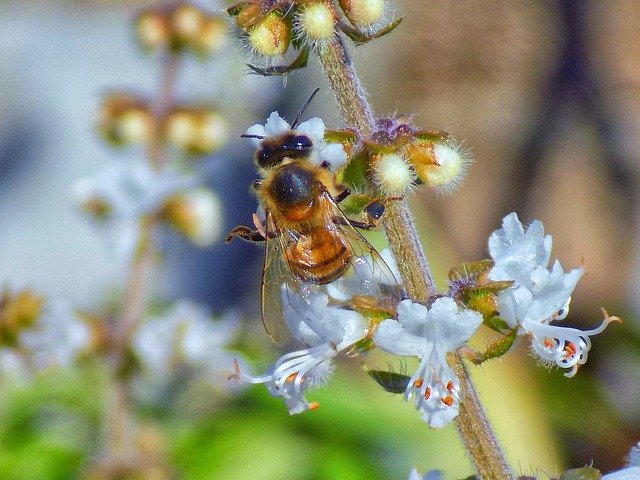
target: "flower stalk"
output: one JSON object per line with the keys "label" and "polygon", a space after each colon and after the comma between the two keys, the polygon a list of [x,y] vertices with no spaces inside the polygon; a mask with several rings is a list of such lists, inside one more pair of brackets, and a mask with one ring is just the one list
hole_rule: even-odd
{"label": "flower stalk", "polygon": [[[448,357],[449,362],[460,380],[461,392],[464,398],[456,422],[458,432],[480,478],[484,480],[510,480],[514,476],[498,443],[497,438],[485,414],[465,365],[459,354],[451,353]],[[426,302],[436,291],[429,265],[419,240],[418,234],[405,199],[389,203],[382,223],[409,298],[419,302]],[[365,140],[370,138],[375,128],[375,118],[356,73],[354,65],[341,39],[337,36],[331,41],[317,47],[316,52],[347,127],[355,129]]]}

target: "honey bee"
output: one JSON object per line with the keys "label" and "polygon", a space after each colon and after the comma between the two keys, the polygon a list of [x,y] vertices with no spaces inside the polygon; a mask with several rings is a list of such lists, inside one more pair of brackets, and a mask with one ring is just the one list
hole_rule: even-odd
{"label": "honey bee", "polygon": [[283,301],[295,306],[301,303],[289,301],[290,295],[297,295],[308,302],[313,294],[327,291],[327,286],[337,281],[348,287],[349,300],[332,298],[333,304],[361,311],[393,311],[402,296],[398,283],[389,267],[378,253],[355,228],[370,229],[381,214],[381,204],[377,203],[371,207],[373,220],[362,222],[347,219],[337,204],[349,195],[348,189],[338,190],[333,175],[325,166],[318,166],[306,161],[314,145],[310,138],[295,131],[296,124],[309,99],[292,125],[291,130],[276,137],[263,138],[253,158],[264,178],[254,183],[255,192],[265,212],[265,220],[261,221],[254,215],[255,230],[245,226],[235,227],[226,237],[227,244],[236,236],[248,241],[265,243],[261,296],[262,321],[267,332],[276,344],[283,345],[291,338],[283,314]]}

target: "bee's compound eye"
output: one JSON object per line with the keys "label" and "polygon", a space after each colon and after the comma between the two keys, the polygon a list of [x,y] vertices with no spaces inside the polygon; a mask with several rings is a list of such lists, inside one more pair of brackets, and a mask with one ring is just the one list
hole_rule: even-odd
{"label": "bee's compound eye", "polygon": [[282,146],[283,150],[287,150],[299,152],[306,152],[310,150],[313,146],[313,142],[308,136],[304,135],[292,135],[284,141]]}
{"label": "bee's compound eye", "polygon": [[255,160],[259,167],[263,168],[267,168],[272,166],[276,163],[281,160],[274,154],[276,153],[273,147],[265,142],[264,141],[260,148],[255,155]]}

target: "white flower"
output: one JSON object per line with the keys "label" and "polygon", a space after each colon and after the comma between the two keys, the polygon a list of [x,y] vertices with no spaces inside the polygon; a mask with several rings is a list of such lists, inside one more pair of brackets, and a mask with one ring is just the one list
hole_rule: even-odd
{"label": "white flower", "polygon": [[219,238],[222,230],[222,210],[220,201],[214,193],[207,189],[200,188],[170,197],[164,205],[164,215],[168,222],[197,246],[204,247],[211,245]]}
{"label": "white flower", "polygon": [[20,333],[19,340],[20,346],[32,354],[33,364],[36,369],[43,370],[53,366],[58,366],[62,367],[69,366],[81,351],[88,346],[90,339],[90,332],[88,326],[77,317],[69,303],[65,301],[48,301],[44,306],[43,311],[33,326]]}
{"label": "white flower", "polygon": [[420,475],[416,469],[414,468],[410,473],[408,480],[442,480],[442,476],[443,472],[440,470],[432,470],[424,474],[424,476]]}
{"label": "white flower", "polygon": [[[313,146],[307,160],[315,165],[321,165],[326,162],[330,165],[330,169],[334,171],[341,167],[347,160],[347,156],[343,146],[338,143],[328,143],[324,141],[325,127],[324,123],[320,118],[314,117],[298,125],[293,131],[307,136],[312,142]],[[260,148],[261,143],[271,137],[275,137],[291,131],[291,125],[279,116],[278,112],[272,112],[265,125],[255,124],[247,129],[246,134],[262,138],[251,138],[249,139],[256,148]]]}
{"label": "white flower", "polygon": [[630,467],[614,472],[604,475],[600,480],[636,480],[640,479],[640,466],[633,466],[635,467]]}
{"label": "white flower", "polygon": [[115,246],[116,253],[124,258],[128,258],[133,252],[138,240],[140,219],[145,215],[155,213],[169,196],[195,185],[196,181],[195,177],[181,175],[170,169],[159,171],[154,170],[145,162],[122,163],[114,162],[103,167],[94,177],[81,179],[73,186],[73,196],[77,203],[84,204],[96,199],[107,207],[105,226]]}
{"label": "white flower", "polygon": [[306,389],[324,384],[332,371],[332,359],[339,353],[365,337],[367,325],[363,317],[357,312],[329,305],[329,297],[323,293],[314,293],[307,299],[283,286],[283,315],[294,337],[309,347],[285,354],[263,376],[251,376],[237,368],[234,377],[242,382],[258,384],[264,382],[273,396],[283,398],[290,414],[295,414],[318,407],[318,403],[309,403],[304,396]]}
{"label": "white flower", "polygon": [[238,323],[234,316],[229,316],[219,320],[213,320],[212,315],[208,308],[193,302],[183,300],[178,302],[163,315],[147,318],[137,331],[133,339],[133,346],[143,366],[157,378],[163,379],[168,376],[180,365],[187,365],[195,368],[216,385],[224,385],[233,364],[233,358],[238,354],[226,350],[226,346],[230,343],[236,334]]}
{"label": "white flower", "polygon": [[533,351],[543,363],[570,369],[564,376],[573,377],[579,366],[585,363],[591,344],[589,336],[602,332],[611,320],[620,320],[605,313],[605,319],[599,327],[586,331],[554,325],[549,325],[551,321],[564,319],[568,314],[571,295],[583,272],[582,268],[576,268],[566,274],[557,259],[553,264],[551,270],[546,269],[550,258],[552,240],[549,234],[545,236],[542,223],[536,220],[525,231],[516,214],[512,213],[503,219],[503,227],[492,234],[489,240],[489,252],[495,263],[489,274],[491,280],[512,280],[515,284],[498,295],[498,308],[501,316],[511,328],[519,325],[519,333],[530,335]]}
{"label": "white flower", "polygon": [[419,367],[410,379],[405,395],[405,401],[414,397],[415,405],[431,428],[441,428],[457,416],[460,402],[459,382],[453,371],[446,361],[446,354],[463,346],[482,323],[482,316],[478,312],[460,309],[452,298],[438,298],[430,308],[406,299],[398,305],[398,320],[388,319],[380,324],[373,338],[375,344],[383,350],[394,355],[407,356],[416,356],[421,359]]}

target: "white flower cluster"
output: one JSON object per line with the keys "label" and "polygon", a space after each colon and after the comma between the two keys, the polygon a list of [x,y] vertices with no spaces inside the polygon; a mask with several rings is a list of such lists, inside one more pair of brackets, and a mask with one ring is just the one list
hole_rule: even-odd
{"label": "white flower cluster", "polygon": [[0,348],[0,372],[10,376],[20,377],[26,375],[31,371],[43,371],[57,367],[69,367],[80,353],[88,347],[91,339],[90,330],[86,323],[81,320],[68,302],[60,300],[49,300],[42,306],[42,312],[33,324],[19,332],[15,348]]}
{"label": "white flower cluster", "polygon": [[[330,166],[331,171],[335,171],[346,163],[347,156],[343,146],[338,143],[327,143],[324,138],[326,128],[322,119],[315,117],[297,125],[293,132],[306,136],[312,141],[312,147],[307,160],[311,163],[318,166],[326,163]],[[279,116],[278,112],[272,112],[268,118],[265,125],[255,124],[247,129],[246,134],[255,137],[250,139],[253,144],[256,148],[260,148],[262,142],[266,141],[292,131],[291,126],[288,122]]]}
{"label": "white flower cluster", "polygon": [[511,328],[518,327],[518,333],[530,337],[533,352],[542,363],[570,369],[564,376],[573,377],[579,366],[585,363],[591,344],[590,337],[603,331],[610,321],[618,319],[605,313],[605,318],[601,325],[595,329],[583,331],[550,323],[562,320],[567,316],[572,293],[583,272],[580,267],[565,273],[559,262],[555,261],[549,271],[548,266],[550,259],[552,240],[550,235],[545,236],[542,223],[536,220],[525,230],[514,212],[503,218],[502,228],[492,233],[489,239],[489,252],[495,264],[489,275],[490,279],[498,281],[504,280],[513,281],[514,285],[500,293],[498,297],[498,308],[501,316]]}
{"label": "white flower cluster", "polygon": [[220,202],[214,192],[201,188],[197,188],[198,179],[195,175],[183,174],[171,168],[156,170],[150,167],[147,162],[113,162],[105,166],[92,177],[78,180],[73,188],[73,199],[83,208],[94,215],[101,223],[112,240],[117,255],[128,259],[134,251],[139,239],[141,222],[145,218],[160,218],[183,233],[197,245],[204,246],[209,245],[220,237],[221,211]]}
{"label": "white flower cluster", "polygon": [[364,316],[354,310],[343,307],[344,301],[351,298],[356,291],[363,292],[363,288],[375,298],[380,296],[380,274],[371,261],[365,258],[356,258],[352,278],[358,282],[342,278],[312,291],[296,291],[286,285],[282,285],[282,300],[284,320],[294,339],[303,344],[305,348],[283,355],[264,375],[252,376],[237,368],[234,377],[241,382],[266,385],[272,395],[282,397],[291,415],[318,407],[317,403],[307,401],[304,395],[308,388],[323,385],[333,371],[332,362],[337,355],[350,349],[355,344],[369,335],[369,322]]}
{"label": "white flower cluster", "polygon": [[228,374],[238,353],[228,350],[228,346],[236,336],[239,323],[233,314],[214,321],[211,311],[205,306],[181,299],[163,314],[146,318],[136,332],[132,340],[132,346],[139,360],[154,382],[163,381],[170,377],[180,367],[187,366],[193,368],[215,386],[226,386]]}

